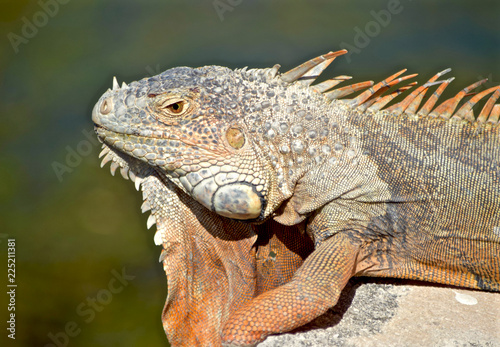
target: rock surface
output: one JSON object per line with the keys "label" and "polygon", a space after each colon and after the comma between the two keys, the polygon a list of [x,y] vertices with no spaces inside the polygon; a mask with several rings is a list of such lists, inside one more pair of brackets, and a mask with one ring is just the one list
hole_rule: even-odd
{"label": "rock surface", "polygon": [[437,346],[478,346],[495,347],[500,346],[500,294],[462,289],[434,286],[434,284],[401,282],[396,280],[373,282],[361,279],[353,279],[343,292],[338,304],[322,316],[294,333],[270,336],[258,347],[275,347],[284,346],[288,347],[343,346]]}

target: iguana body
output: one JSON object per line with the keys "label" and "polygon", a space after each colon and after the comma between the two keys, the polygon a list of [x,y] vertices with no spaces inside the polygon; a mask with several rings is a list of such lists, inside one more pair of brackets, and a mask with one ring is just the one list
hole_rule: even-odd
{"label": "iguana body", "polygon": [[[435,108],[436,101],[451,80],[437,81],[444,71],[391,107],[385,104],[414,84],[388,89],[412,76],[398,77],[403,71],[375,85],[365,82],[338,89],[329,90],[349,77],[343,76],[311,86],[312,81],[345,50],[317,57],[286,73],[278,74],[278,68],[233,71],[223,67],[175,68],[153,77],[119,87],[117,83],[101,97],[92,114],[98,136],[104,143],[105,162],[112,160],[112,173],[118,167],[142,186],[146,209],[153,209],[148,225],[157,223],[156,243],[163,244],[162,259],[167,273],[169,292],[163,316],[164,327],[172,345],[253,345],[273,333],[288,331],[305,324],[333,306],[349,278],[358,275],[407,278],[499,292],[500,286],[500,105],[493,105],[500,95],[500,86],[483,91],[458,107],[459,101],[482,82],[477,82]],[[493,92],[476,120],[472,112],[473,103]],[[426,90],[437,84],[436,90],[426,102],[422,102]],[[363,88],[364,92],[354,98],[337,100]]]}

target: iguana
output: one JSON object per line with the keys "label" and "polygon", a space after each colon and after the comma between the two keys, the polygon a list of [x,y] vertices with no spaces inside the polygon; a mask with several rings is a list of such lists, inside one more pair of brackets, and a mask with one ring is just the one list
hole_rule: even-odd
{"label": "iguana", "polygon": [[[155,242],[164,246],[160,257],[168,277],[168,295],[162,318],[171,345],[200,346],[252,346],[271,335],[298,328],[333,307],[350,277],[363,275],[421,280],[491,291],[500,291],[500,105],[494,103],[500,96],[500,86],[472,93],[485,79],[469,86],[436,107],[440,95],[453,79],[438,80],[448,69],[441,72],[419,87],[407,81],[416,75],[404,75],[405,69],[376,84],[371,81],[336,88],[351,77],[343,76],[312,84],[324,69],[337,57],[347,53],[343,50],[316,57],[285,73],[279,73],[279,65],[265,69],[232,69],[216,66],[173,68],[153,77],[119,86],[116,80],[95,105],[92,116],[98,138],[103,142],[103,165],[110,161],[113,175],[118,167],[125,179],[128,175],[143,192],[143,211],[152,210],[147,227],[157,223]],[[476,118],[472,109],[478,101],[492,94]],[[406,91],[407,95],[398,102],[396,96]],[[433,87],[435,92],[425,98],[426,92]]]}

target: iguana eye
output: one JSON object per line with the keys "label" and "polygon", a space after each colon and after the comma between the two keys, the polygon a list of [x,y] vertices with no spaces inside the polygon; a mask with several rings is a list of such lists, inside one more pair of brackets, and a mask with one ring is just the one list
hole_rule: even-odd
{"label": "iguana eye", "polygon": [[189,107],[189,103],[187,101],[180,99],[171,99],[163,102],[160,106],[161,108],[169,114],[173,116],[178,116],[183,114],[186,113]]}

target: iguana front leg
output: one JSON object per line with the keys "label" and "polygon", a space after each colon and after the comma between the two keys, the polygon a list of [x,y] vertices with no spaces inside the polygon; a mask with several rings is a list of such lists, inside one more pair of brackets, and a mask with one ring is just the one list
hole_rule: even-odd
{"label": "iguana front leg", "polygon": [[230,316],[228,322],[223,329],[222,338],[223,346],[252,346],[261,341],[271,334],[289,331],[299,327],[319,316],[335,305],[342,290],[349,279],[354,274],[356,261],[359,248],[346,234],[338,233],[320,245],[306,260],[289,283],[264,293],[248,302]]}

